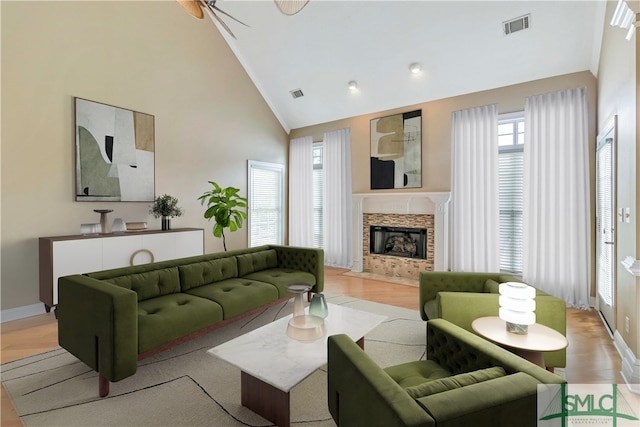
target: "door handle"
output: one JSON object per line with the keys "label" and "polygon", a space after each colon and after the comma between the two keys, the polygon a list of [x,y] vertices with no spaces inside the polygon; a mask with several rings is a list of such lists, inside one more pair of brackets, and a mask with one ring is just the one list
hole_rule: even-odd
{"label": "door handle", "polygon": [[613,242],[602,242],[605,244],[609,245],[613,245],[615,243]]}

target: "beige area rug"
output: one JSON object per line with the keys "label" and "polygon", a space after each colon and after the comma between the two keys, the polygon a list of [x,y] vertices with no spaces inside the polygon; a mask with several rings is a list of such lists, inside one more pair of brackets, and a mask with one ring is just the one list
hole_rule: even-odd
{"label": "beige area rug", "polygon": [[[206,354],[206,350],[288,314],[292,313],[294,304],[290,301],[268,309],[253,317],[244,319],[140,362],[136,375],[113,384],[108,398],[98,398],[98,375],[63,349],[59,349],[1,365],[2,382],[25,426],[268,426],[273,424],[240,405],[240,371],[228,363]],[[383,367],[424,358],[425,326],[417,311],[346,297],[326,295],[328,302],[388,316],[388,319],[365,337],[365,351]],[[336,426],[327,410],[326,367],[322,367],[291,391],[291,420],[293,426]]]}

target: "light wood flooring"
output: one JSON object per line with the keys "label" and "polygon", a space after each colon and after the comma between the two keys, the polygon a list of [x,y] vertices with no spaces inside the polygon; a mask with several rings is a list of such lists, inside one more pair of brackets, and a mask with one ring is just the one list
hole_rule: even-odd
{"label": "light wood flooring", "polygon": [[[588,383],[620,384],[624,382],[620,374],[621,366],[621,359],[614,346],[611,338],[595,310],[588,311],[567,309],[567,337],[570,344],[567,350],[567,364],[565,375],[569,383]],[[57,348],[57,323],[53,314],[49,313],[1,324],[0,345],[0,363],[4,363]],[[325,271],[325,293],[339,294],[411,309],[418,309],[418,287],[343,274],[346,270],[327,267]],[[20,421],[3,387],[2,390],[0,416],[0,426],[5,427],[23,426]]]}

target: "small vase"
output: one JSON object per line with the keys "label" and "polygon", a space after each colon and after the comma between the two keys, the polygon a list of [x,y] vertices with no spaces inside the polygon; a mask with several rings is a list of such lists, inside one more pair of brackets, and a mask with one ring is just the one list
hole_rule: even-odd
{"label": "small vase", "polygon": [[309,307],[309,314],[315,316],[322,318],[326,318],[328,314],[328,307],[325,298],[324,294],[314,294]]}
{"label": "small vase", "polygon": [[170,218],[166,216],[163,216],[162,219],[162,230],[170,230]]}

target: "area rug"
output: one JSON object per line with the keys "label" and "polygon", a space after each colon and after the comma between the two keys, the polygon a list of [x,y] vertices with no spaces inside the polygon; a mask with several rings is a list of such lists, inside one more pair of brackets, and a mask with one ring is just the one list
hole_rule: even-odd
{"label": "area rug", "polygon": [[[270,308],[252,317],[243,319],[140,362],[136,375],[111,385],[110,395],[99,399],[97,374],[65,350],[59,349],[1,365],[2,382],[25,426],[244,426],[269,426],[273,424],[240,405],[240,371],[233,366],[206,353],[208,349],[293,312],[293,302],[289,301]],[[387,316],[387,320],[365,336],[365,351],[382,367],[425,358],[425,325],[417,311],[341,296],[326,295],[328,302]],[[335,426],[327,407],[327,381],[326,368],[324,366],[291,390],[291,421],[294,426]]]}

